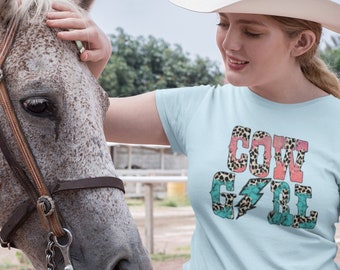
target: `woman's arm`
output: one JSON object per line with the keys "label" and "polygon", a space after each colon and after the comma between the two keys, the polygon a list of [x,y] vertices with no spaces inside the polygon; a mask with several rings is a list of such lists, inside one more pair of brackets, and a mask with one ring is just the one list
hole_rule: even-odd
{"label": "woman's arm", "polygon": [[161,122],[156,106],[155,92],[149,92],[147,93],[131,97],[119,98],[111,98],[109,109],[107,113],[104,128],[107,140],[110,141],[141,144],[151,144],[168,145],[169,143],[163,128]]}
{"label": "woman's arm", "polygon": [[81,53],[80,58],[82,61],[86,62],[89,68],[95,77],[98,78],[104,69],[111,55],[112,50],[110,40],[100,28],[89,17],[85,12],[83,13],[77,10],[71,5],[64,2],[55,1],[52,5],[53,10],[49,11],[46,15],[46,22],[49,27],[64,29],[68,29],[71,31],[61,31],[57,33],[58,37],[63,40],[80,41],[83,43],[85,50]]}

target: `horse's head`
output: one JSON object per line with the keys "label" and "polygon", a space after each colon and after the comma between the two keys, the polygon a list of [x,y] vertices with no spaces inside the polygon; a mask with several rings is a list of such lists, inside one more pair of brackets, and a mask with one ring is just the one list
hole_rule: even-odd
{"label": "horse's head", "polygon": [[[110,177],[115,175],[115,170],[110,157],[103,132],[103,120],[109,103],[107,96],[86,67],[78,58],[76,45],[71,42],[62,42],[56,36],[56,32],[45,25],[44,13],[50,8],[50,0],[0,0],[0,44],[5,35],[9,22],[14,15],[21,17],[14,41],[2,66],[6,88],[24,134],[47,187],[50,188],[60,181],[73,181],[86,178]],[[70,256],[75,269],[89,270],[98,269],[152,269],[147,253],[142,245],[137,229],[124,200],[124,195],[121,190],[112,188],[96,188],[82,190],[62,191],[53,196],[66,228],[72,232],[73,240],[70,250]],[[12,236],[13,243],[25,252],[37,269],[46,269],[45,254],[48,233],[41,224],[41,219],[35,210]],[[0,153],[0,202],[2,209],[0,216],[0,227],[6,222],[20,203],[28,199],[28,195],[9,166],[4,154]],[[0,126],[6,140],[6,144],[14,159],[25,169],[17,144],[12,137],[2,108],[0,107]],[[62,255],[57,250],[56,259],[56,269],[63,269]],[[89,7],[92,1],[77,1],[80,6]]]}

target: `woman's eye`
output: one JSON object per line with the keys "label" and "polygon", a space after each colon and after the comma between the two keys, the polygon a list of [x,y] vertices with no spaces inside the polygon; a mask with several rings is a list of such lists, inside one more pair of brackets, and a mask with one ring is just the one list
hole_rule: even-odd
{"label": "woman's eye", "polygon": [[217,24],[217,26],[223,28],[224,29],[228,29],[229,27],[229,23],[227,23],[221,22]]}
{"label": "woman's eye", "polygon": [[29,98],[22,101],[21,102],[24,109],[28,112],[36,116],[46,117],[55,115],[56,109],[56,108],[52,102],[46,98],[36,97],[32,97],[34,98]]}
{"label": "woman's eye", "polygon": [[261,34],[259,33],[248,31],[247,30],[243,32],[245,33],[245,34],[250,37],[257,38],[261,36]]}

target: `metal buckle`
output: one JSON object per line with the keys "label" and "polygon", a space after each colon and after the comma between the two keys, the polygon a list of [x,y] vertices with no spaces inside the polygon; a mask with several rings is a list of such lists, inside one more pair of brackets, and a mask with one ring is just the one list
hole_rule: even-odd
{"label": "metal buckle", "polygon": [[2,237],[0,235],[0,241],[1,247],[6,248],[8,248],[10,251],[11,248],[11,246],[10,242],[3,241]]}

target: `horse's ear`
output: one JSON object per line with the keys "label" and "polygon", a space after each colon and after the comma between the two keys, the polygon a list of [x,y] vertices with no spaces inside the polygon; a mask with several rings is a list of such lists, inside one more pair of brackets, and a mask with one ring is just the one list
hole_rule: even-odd
{"label": "horse's ear", "polygon": [[77,2],[79,6],[86,10],[89,10],[94,1],[95,0],[78,0]]}

